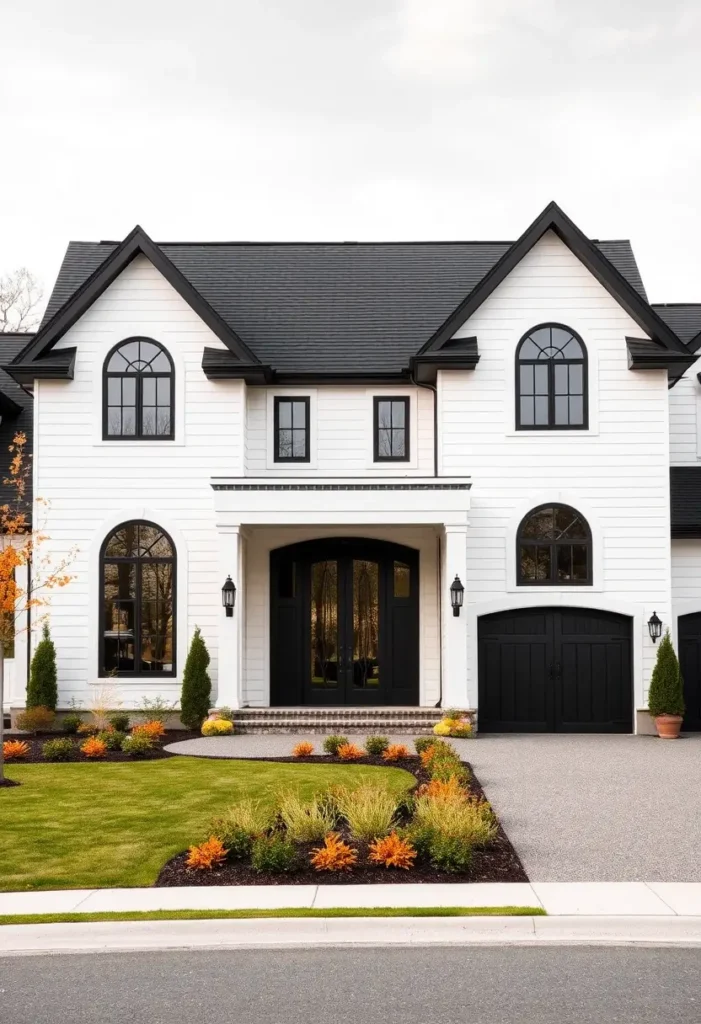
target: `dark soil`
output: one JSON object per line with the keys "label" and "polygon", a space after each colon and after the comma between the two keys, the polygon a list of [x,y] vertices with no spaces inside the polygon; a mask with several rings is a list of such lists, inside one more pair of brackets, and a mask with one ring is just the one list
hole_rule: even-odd
{"label": "dark soil", "polygon": [[47,762],[42,755],[43,746],[46,741],[61,738],[69,738],[75,747],[69,762],[91,763],[130,762],[138,760],[151,760],[167,758],[177,756],[164,750],[162,746],[181,740],[196,738],[201,735],[197,732],[187,732],[183,730],[167,731],[161,741],[161,745],[156,745],[146,754],[137,757],[126,754],[120,750],[112,751],[107,750],[105,757],[97,759],[85,757],[80,751],[80,746],[88,737],[84,735],[69,735],[60,732],[42,733],[32,736],[14,734],[10,739],[19,739],[29,744],[30,750],[28,755],[21,759],[15,759],[5,762],[9,765],[19,765],[31,763],[67,763],[65,762]]}
{"label": "dark soil", "polygon": [[[321,843],[299,844],[301,866],[299,870],[282,874],[258,873],[248,864],[240,862],[227,862],[220,868],[208,872],[186,868],[187,853],[179,854],[168,862],[161,871],[155,885],[159,887],[170,887],[200,885],[315,885],[320,884],[345,885],[376,883],[408,883],[527,882],[528,878],[518,856],[499,823],[497,838],[489,847],[475,850],[470,871],[462,873],[450,873],[438,871],[426,862],[417,862],[411,870],[392,869],[367,864],[367,845],[344,836],[352,846],[358,850],[358,865],[348,872],[317,872],[308,864],[310,851]],[[430,780],[416,756],[392,764],[411,773],[419,785]],[[307,758],[278,757],[265,760],[279,762],[312,763],[343,763],[337,758],[329,756],[314,756]],[[476,798],[485,798],[482,787],[471,770],[470,792]],[[355,763],[387,767],[387,763],[377,757],[367,757]]]}

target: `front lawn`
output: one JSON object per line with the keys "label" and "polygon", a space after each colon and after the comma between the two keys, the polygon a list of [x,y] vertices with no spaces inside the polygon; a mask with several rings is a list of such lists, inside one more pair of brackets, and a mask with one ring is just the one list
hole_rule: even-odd
{"label": "front lawn", "polygon": [[413,786],[415,778],[403,769],[353,765],[276,763],[183,757],[175,757],[163,760],[115,764],[44,764],[7,766],[7,777],[21,781],[21,786],[0,789],[0,891],[139,886],[153,884],[165,862],[187,847],[212,816],[246,796],[273,803],[280,790],[292,787],[308,798],[332,784],[352,785],[382,778],[395,793]]}

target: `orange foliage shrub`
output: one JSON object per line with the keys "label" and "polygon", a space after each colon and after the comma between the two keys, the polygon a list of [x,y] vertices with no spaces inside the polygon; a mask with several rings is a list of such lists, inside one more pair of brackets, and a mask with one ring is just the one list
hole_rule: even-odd
{"label": "orange foliage shrub", "polygon": [[418,791],[418,795],[436,799],[467,799],[468,794],[461,782],[454,774],[445,781],[438,779],[433,779],[428,783],[421,786]]}
{"label": "orange foliage shrub", "polygon": [[370,845],[369,860],[375,863],[381,864],[388,868],[392,867],[406,869],[413,867],[413,863],[417,855],[413,845],[407,840],[401,838],[395,831],[388,836],[374,840]]}
{"label": "orange foliage shrub", "polygon": [[165,735],[165,729],[162,722],[155,720],[151,720],[139,725],[132,727],[132,735],[143,735],[148,737],[152,742],[156,742]]}
{"label": "orange foliage shrub", "polygon": [[29,745],[26,741],[10,740],[3,743],[3,756],[5,761],[16,760],[26,757],[29,752]]}
{"label": "orange foliage shrub", "polygon": [[186,867],[198,870],[210,870],[215,867],[219,867],[226,860],[226,851],[220,840],[213,836],[198,846],[193,846],[189,848],[188,855],[186,862]]}
{"label": "orange foliage shrub", "polygon": [[102,740],[95,737],[90,737],[81,744],[80,750],[86,757],[96,759],[102,758],[106,755],[107,749],[106,743]]}
{"label": "orange foliage shrub", "polygon": [[295,746],[292,751],[292,756],[300,758],[310,756],[314,753],[314,745],[310,742],[306,741],[302,741]]}
{"label": "orange foliage shrub", "polygon": [[420,756],[421,763],[424,768],[428,768],[436,752],[436,746],[433,744],[421,751]]}
{"label": "orange foliage shrub", "polygon": [[357,851],[344,842],[338,833],[330,833],[325,839],[323,847],[313,849],[310,862],[317,871],[350,871],[357,862]]}
{"label": "orange foliage shrub", "polygon": [[338,749],[337,754],[340,759],[346,761],[358,760],[366,756],[365,752],[363,749],[352,743],[344,743]]}
{"label": "orange foliage shrub", "polygon": [[391,762],[407,758],[411,756],[409,749],[404,744],[392,744],[383,752],[382,757],[384,761]]}

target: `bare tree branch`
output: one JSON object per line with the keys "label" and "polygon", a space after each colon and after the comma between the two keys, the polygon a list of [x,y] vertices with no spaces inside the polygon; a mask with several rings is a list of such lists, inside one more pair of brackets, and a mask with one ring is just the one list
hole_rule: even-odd
{"label": "bare tree branch", "polygon": [[22,267],[15,271],[0,277],[0,333],[31,331],[38,326],[40,319],[38,309],[43,296],[43,291],[36,277],[26,268]]}

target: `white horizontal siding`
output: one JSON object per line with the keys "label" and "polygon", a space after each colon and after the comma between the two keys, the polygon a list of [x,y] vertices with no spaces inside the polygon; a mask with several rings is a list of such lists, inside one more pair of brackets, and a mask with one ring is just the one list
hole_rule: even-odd
{"label": "white horizontal siding", "polygon": [[701,539],[692,539],[688,540],[673,540],[671,547],[672,581],[672,590],[675,615],[684,614],[694,611],[701,611]]}
{"label": "white horizontal siding", "polygon": [[696,376],[700,368],[697,361],[685,374],[669,393],[669,411],[670,455],[671,465],[698,465],[701,454],[701,448],[699,444],[699,407],[701,403],[701,387]]}

